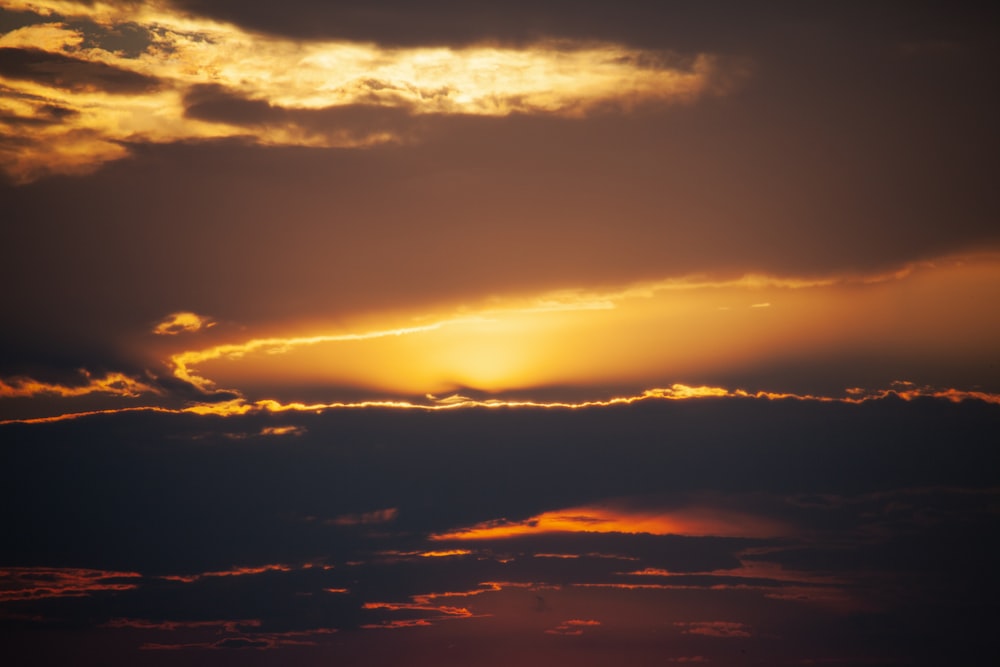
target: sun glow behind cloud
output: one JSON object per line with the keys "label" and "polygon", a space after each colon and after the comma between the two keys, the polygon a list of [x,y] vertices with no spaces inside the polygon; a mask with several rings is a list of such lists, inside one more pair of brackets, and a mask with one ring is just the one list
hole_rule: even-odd
{"label": "sun glow behind cloud", "polygon": [[924,360],[950,360],[969,364],[995,353],[995,341],[1000,332],[1000,316],[982,307],[1000,298],[1000,261],[989,255],[944,260],[884,276],[843,277],[820,280],[796,280],[749,277],[727,280],[671,280],[600,293],[577,291],[470,307],[362,331],[266,337],[173,353],[170,363],[176,376],[207,391],[222,388],[253,398],[257,387],[267,387],[285,400],[297,398],[285,388],[354,388],[370,396],[444,395],[469,389],[495,394],[548,386],[665,386],[687,377],[703,377],[804,356],[848,354],[897,355],[914,363]]}
{"label": "sun glow behind cloud", "polygon": [[[433,306],[403,314],[372,314],[334,324],[278,322],[258,326],[259,337],[237,338],[235,326],[186,312],[174,313],[130,343],[143,356],[134,361],[145,373],[104,372],[103,376],[85,369],[61,382],[22,376],[0,378],[0,397],[16,409],[4,416],[19,418],[14,402],[42,396],[51,402],[89,399],[73,408],[50,407],[48,415],[127,409],[161,409],[220,415],[376,406],[429,409],[509,406],[578,407],[709,396],[830,399],[857,402],[892,394],[905,398],[936,396],[952,400],[977,399],[995,402],[999,394],[988,371],[1000,334],[1000,314],[984,305],[1000,301],[1000,259],[986,253],[916,264],[891,274],[798,279],[751,276],[729,279],[673,279],[606,290],[566,290],[529,297],[494,298],[477,304]],[[853,355],[872,360],[843,372],[842,384],[813,388],[763,384],[750,388],[728,379],[744,371],[798,363],[803,359],[850,359]],[[955,382],[934,372],[941,365],[961,368],[975,382]],[[873,364],[885,364],[881,376],[856,377]],[[171,386],[191,386],[188,394],[173,396]]]}
{"label": "sun glow behind cloud", "polygon": [[[743,69],[707,54],[684,56],[639,50],[609,43],[543,42],[519,48],[487,44],[456,48],[381,48],[374,44],[330,41],[301,42],[249,33],[236,26],[182,14],[165,2],[105,4],[7,0],[6,10],[36,12],[42,22],[18,28],[0,36],[0,45],[14,64],[0,68],[0,112],[16,129],[22,140],[4,148],[4,171],[17,180],[28,181],[49,173],[77,173],[129,154],[123,143],[137,140],[158,142],[240,136],[265,145],[356,147],[417,138],[405,119],[426,115],[455,114],[501,116],[518,113],[583,116],[598,108],[628,109],[644,102],[691,102],[705,94],[722,94]],[[142,48],[131,54],[103,43],[106,37],[124,28],[139,36]],[[63,70],[87,74],[85,81],[70,83],[58,73]],[[380,117],[378,109],[399,111],[397,117]]]}

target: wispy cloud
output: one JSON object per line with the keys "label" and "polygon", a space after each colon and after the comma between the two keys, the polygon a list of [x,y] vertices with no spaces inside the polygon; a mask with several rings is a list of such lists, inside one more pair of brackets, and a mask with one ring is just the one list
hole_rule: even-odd
{"label": "wispy cloud", "polygon": [[356,514],[346,514],[331,519],[326,523],[339,526],[351,526],[381,524],[392,522],[397,518],[399,509],[392,507]]}
{"label": "wispy cloud", "polygon": [[101,592],[124,591],[136,589],[142,577],[140,573],[129,571],[112,571],[83,568],[29,567],[0,568],[0,602],[69,597],[85,597]]}
{"label": "wispy cloud", "polygon": [[673,625],[678,626],[683,634],[692,634],[723,638],[747,638],[751,637],[750,627],[745,624],[740,622],[720,621],[701,621],[699,622],[677,622]]}
{"label": "wispy cloud", "polygon": [[571,619],[564,621],[555,627],[545,630],[546,634],[550,634],[568,636],[579,636],[583,634],[585,629],[597,627],[601,625],[600,621],[589,619]]}

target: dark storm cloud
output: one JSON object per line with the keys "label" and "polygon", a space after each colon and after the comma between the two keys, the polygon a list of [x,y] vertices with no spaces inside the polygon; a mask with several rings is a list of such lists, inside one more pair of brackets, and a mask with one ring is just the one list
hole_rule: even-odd
{"label": "dark storm cloud", "polygon": [[158,79],[98,62],[83,60],[60,54],[34,49],[0,48],[0,75],[15,79],[29,80],[46,85],[78,92],[96,89],[115,94],[126,95],[152,91],[160,87],[161,83]]}

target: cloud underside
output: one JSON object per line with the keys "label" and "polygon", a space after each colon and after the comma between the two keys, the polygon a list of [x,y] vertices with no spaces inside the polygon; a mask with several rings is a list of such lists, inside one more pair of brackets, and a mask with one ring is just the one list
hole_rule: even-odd
{"label": "cloud underside", "polygon": [[[49,8],[54,14],[0,36],[0,84],[4,92],[0,121],[6,129],[2,145],[7,175],[20,183],[53,173],[84,172],[128,154],[125,143],[197,140],[239,136],[260,144],[323,147],[359,147],[421,140],[421,119],[443,115],[504,116],[516,113],[579,117],[599,111],[621,111],[649,103],[690,103],[707,94],[722,94],[741,71],[707,54],[684,56],[662,51],[645,51],[616,44],[545,40],[520,46],[491,46],[382,48],[373,44],[338,41],[299,42],[250,33],[232,24],[186,16],[161,3],[88,6],[32,2],[35,12]],[[115,49],[123,29],[133,36],[132,50]]]}

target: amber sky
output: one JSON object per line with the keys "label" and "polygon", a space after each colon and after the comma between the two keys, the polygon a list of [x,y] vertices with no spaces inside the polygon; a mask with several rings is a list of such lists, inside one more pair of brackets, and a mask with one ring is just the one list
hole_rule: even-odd
{"label": "amber sky", "polygon": [[[231,647],[245,660],[297,645],[317,660],[398,665],[399,649],[367,640],[366,626],[393,627],[426,663],[507,664],[523,651],[603,665],[624,650],[635,660],[745,664],[888,664],[937,654],[963,623],[990,617],[985,601],[954,592],[955,624],[922,652],[905,646],[934,623],[906,607],[886,564],[962,525],[957,541],[982,550],[976,532],[995,523],[997,478],[989,475],[1000,400],[999,43],[996,11],[953,2],[506,1],[0,0],[0,426],[9,478],[5,513],[15,539],[0,554],[0,624],[51,639],[61,627],[89,628],[78,646],[105,647],[121,658],[212,664]],[[525,636],[504,658],[419,652],[420,645]],[[987,586],[977,567],[940,557],[926,560],[943,591]],[[891,469],[911,443],[922,455],[912,468]],[[869,550],[847,565],[832,554],[862,544]],[[506,488],[481,477],[492,466],[509,476]],[[816,601],[805,616],[787,610],[795,598]],[[524,617],[513,612],[522,593],[536,600]],[[815,460],[790,444],[817,439]],[[939,603],[928,584],[915,607]],[[325,496],[324,470],[343,487]],[[853,639],[840,649],[825,624]],[[949,447],[968,452],[968,462],[954,464]],[[407,472],[443,489],[429,494]]]}

